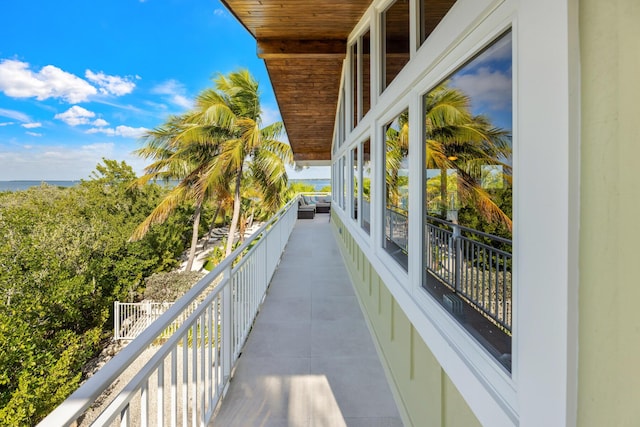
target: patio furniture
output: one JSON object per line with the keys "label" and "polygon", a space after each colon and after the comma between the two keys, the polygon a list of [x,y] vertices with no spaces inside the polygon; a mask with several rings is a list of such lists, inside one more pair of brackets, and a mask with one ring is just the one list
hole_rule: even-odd
{"label": "patio furniture", "polygon": [[316,212],[319,213],[330,213],[331,203],[330,197],[326,196],[316,196],[315,200],[316,208]]}
{"label": "patio furniture", "polygon": [[312,219],[315,217],[316,209],[316,205],[312,203],[308,203],[308,201],[304,197],[300,197],[298,201],[298,210],[297,219]]}

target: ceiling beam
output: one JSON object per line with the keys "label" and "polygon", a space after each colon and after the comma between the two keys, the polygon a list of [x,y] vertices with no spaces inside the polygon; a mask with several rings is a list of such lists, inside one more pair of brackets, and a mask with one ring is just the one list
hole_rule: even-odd
{"label": "ceiling beam", "polygon": [[318,59],[319,58],[334,58],[343,59],[346,54],[346,40],[329,39],[323,40],[276,39],[261,39],[257,41],[257,51],[258,57],[266,60],[271,59],[282,59],[291,57],[302,58],[306,57]]}
{"label": "ceiling beam", "polygon": [[329,151],[327,152],[298,152],[294,153],[294,162],[315,161],[331,161],[331,152]]}

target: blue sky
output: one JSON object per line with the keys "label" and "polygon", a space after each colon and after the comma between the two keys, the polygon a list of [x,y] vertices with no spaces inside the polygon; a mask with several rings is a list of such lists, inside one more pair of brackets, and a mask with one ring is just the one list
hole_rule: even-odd
{"label": "blue sky", "polygon": [[[246,67],[260,83],[264,125],[281,119],[263,61],[257,58],[255,40],[217,0],[67,0],[59,2],[47,0],[5,2],[0,15],[0,180],[69,180],[86,178],[102,157],[126,161],[140,174],[145,163],[130,153],[140,146],[140,134],[163,123],[169,114],[178,114],[189,109],[192,100],[202,89],[212,86],[212,77]],[[290,178],[329,177],[329,167],[309,169],[298,173],[290,171]]]}

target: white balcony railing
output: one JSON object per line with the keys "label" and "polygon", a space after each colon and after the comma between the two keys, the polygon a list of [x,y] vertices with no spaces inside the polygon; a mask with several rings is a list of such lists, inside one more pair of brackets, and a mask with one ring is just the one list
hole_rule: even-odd
{"label": "white balcony railing", "polygon": [[[105,426],[114,423],[122,425],[179,425],[207,425],[227,387],[232,369],[244,344],[295,223],[297,215],[297,197],[287,205],[165,312],[41,422],[39,426],[67,426],[77,421],[148,348],[154,344],[158,346],[146,364],[134,372],[133,377],[97,417],[92,425]],[[190,313],[174,333],[167,337],[162,334],[186,312]],[[193,302],[200,302],[193,311]]]}

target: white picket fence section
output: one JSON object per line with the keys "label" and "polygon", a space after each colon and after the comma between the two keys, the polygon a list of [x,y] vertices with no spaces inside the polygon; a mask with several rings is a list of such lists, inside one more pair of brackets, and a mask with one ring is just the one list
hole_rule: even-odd
{"label": "white picket fence section", "polygon": [[[168,336],[146,364],[136,371],[132,379],[91,425],[102,426],[120,425],[153,426],[177,425],[206,426],[210,421],[216,407],[226,390],[232,370],[248,335],[297,218],[297,198],[289,203],[251,237],[148,326],[130,343],[41,422],[39,426],[69,426],[76,422],[112,384],[133,363],[176,322],[180,323],[176,330]],[[180,322],[182,316],[187,318]]]}
{"label": "white picket fence section", "polygon": [[[133,340],[173,305],[173,302],[159,302],[145,301],[137,303],[126,303],[114,301],[114,340]],[[159,338],[167,337],[174,333],[178,328],[197,307],[198,300],[191,304],[190,309],[185,310],[161,335]]]}

